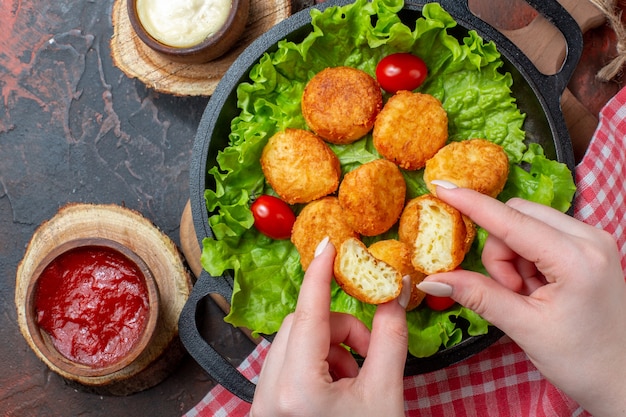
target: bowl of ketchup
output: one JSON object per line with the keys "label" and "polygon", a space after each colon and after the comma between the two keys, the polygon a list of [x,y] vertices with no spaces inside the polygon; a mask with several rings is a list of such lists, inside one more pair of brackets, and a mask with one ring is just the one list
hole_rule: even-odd
{"label": "bowl of ketchup", "polygon": [[73,239],[58,245],[46,255],[36,267],[26,293],[26,324],[37,349],[55,366],[67,374],[83,377],[96,377],[109,375],[119,371],[130,365],[148,348],[158,322],[159,300],[158,286],[150,269],[141,257],[127,247],[115,241],[100,237]]}

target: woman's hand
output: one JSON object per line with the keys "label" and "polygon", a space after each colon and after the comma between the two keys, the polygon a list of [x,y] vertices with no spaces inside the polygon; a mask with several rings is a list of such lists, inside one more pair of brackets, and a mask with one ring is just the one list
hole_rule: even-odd
{"label": "woman's hand", "polygon": [[450,296],[463,305],[475,311],[510,336],[526,353],[542,374],[597,417],[626,415],[626,286],[615,241],[611,235],[550,208],[519,199],[513,199],[506,204],[467,189],[455,189],[450,183],[438,182],[437,194],[440,198],[455,207],[489,232],[482,256],[483,263],[492,279],[471,271],[457,271],[430,276],[420,288],[428,292]]}
{"label": "woman's hand", "polygon": [[[306,272],[295,312],[285,319],[271,346],[263,366],[257,386],[251,411],[252,417],[309,416],[383,416],[387,417],[404,416],[403,375],[407,352],[407,327],[404,307],[395,300],[377,307],[371,334],[364,324],[350,315],[330,312],[330,286],[336,249],[325,239],[320,243],[315,257]],[[341,344],[349,346],[366,359],[360,370],[352,354]],[[409,288],[406,284],[401,299],[406,304]]]}

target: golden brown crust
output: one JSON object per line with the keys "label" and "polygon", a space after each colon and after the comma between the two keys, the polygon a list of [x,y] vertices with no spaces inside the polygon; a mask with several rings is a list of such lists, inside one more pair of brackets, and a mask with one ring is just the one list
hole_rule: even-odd
{"label": "golden brown crust", "polygon": [[381,304],[392,300],[398,297],[402,288],[402,276],[397,269],[373,256],[361,241],[354,238],[345,240],[338,249],[334,264],[334,273],[336,282],[346,293],[363,302],[371,304]]}
{"label": "golden brown crust", "polygon": [[417,289],[416,285],[425,278],[425,274],[415,269],[411,261],[411,246],[403,242],[393,239],[378,241],[369,246],[368,250],[373,256],[395,268],[403,277],[408,275],[411,279],[411,295],[406,310],[409,311],[414,309],[421,303],[425,296],[425,293]]}
{"label": "golden brown crust", "polygon": [[376,119],[373,132],[373,143],[380,154],[385,158],[395,163],[403,169],[416,170],[423,168],[428,160],[445,144],[448,138],[448,119],[447,114],[438,99],[431,95],[406,91],[400,91],[389,99]]}
{"label": "golden brown crust", "polygon": [[329,142],[337,144],[346,144],[351,143],[367,134],[373,127],[375,120],[383,105],[382,94],[379,86],[376,80],[364,71],[349,67],[334,67],[324,69],[314,76],[307,84],[304,90],[301,103],[302,113],[308,126],[321,137]]}
{"label": "golden brown crust", "polygon": [[410,274],[411,282],[411,291],[409,301],[405,309],[407,311],[413,310],[419,306],[427,294],[417,288],[418,284],[423,281],[426,275],[416,270],[414,274]]}
{"label": "golden brown crust", "polygon": [[398,224],[398,232],[399,240],[412,246],[417,236],[419,218],[418,211],[419,197],[411,199],[407,202],[401,214]]}
{"label": "golden brown crust", "polygon": [[362,235],[373,236],[383,233],[391,228],[397,221],[403,209],[406,195],[406,184],[402,174],[396,165],[387,160],[379,159],[365,164],[346,174],[339,188],[338,198],[346,217],[346,221],[351,227]]}
{"label": "golden brown crust", "polygon": [[431,193],[436,194],[436,188],[430,181],[435,180],[445,180],[453,183],[460,187],[472,189],[495,198],[502,190],[507,180],[509,171],[509,160],[502,147],[485,139],[472,139],[459,142],[452,142],[441,149],[427,162],[424,172],[424,180]]}
{"label": "golden brown crust", "polygon": [[411,262],[411,250],[410,246],[403,242],[393,239],[379,240],[368,247],[369,252],[378,259],[379,259],[397,269],[401,275],[408,275],[415,271],[415,270]]}
{"label": "golden brown crust", "polygon": [[321,240],[328,236],[331,242],[336,248],[340,247],[343,241],[349,238],[359,238],[359,234],[352,229],[345,221],[343,212],[337,198],[328,196],[312,202],[306,205],[297,217],[292,230],[291,240],[298,251],[300,255],[303,270],[307,269],[314,256],[315,249]]}
{"label": "golden brown crust", "polygon": [[338,187],[341,173],[340,163],[337,157],[324,141],[309,131],[298,129],[287,129],[272,136],[264,148],[260,160],[262,169],[266,179],[279,196],[289,204],[304,203],[318,199],[335,191]]}
{"label": "golden brown crust", "polygon": [[476,230],[476,226],[474,222],[467,216],[462,214],[462,218],[465,225],[466,230],[465,245],[465,253],[469,252],[476,236],[477,231]]}

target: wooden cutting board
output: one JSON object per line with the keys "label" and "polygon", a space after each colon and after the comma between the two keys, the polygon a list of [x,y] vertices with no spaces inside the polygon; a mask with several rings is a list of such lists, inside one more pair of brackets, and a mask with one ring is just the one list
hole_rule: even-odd
{"label": "wooden cutting board", "polygon": [[240,39],[228,53],[212,61],[202,64],[190,64],[171,61],[148,47],[142,42],[132,28],[127,10],[127,0],[114,0],[112,13],[113,33],[110,43],[113,63],[130,78],[136,78],[155,91],[180,96],[210,96],[226,71],[244,49],[254,40],[291,14],[291,0],[251,0],[248,23]]}
{"label": "wooden cutting board", "polygon": [[[181,216],[180,233],[181,248],[186,259],[187,263],[193,274],[198,278],[203,269],[200,261],[201,253],[201,249],[198,243],[192,216],[190,201],[187,202]],[[230,300],[226,300],[220,294],[210,294],[211,298],[222,310],[227,315],[230,308]],[[261,339],[260,337],[253,337],[251,330],[244,328],[240,328],[252,342],[259,343]]]}
{"label": "wooden cutting board", "polygon": [[[531,8],[522,0],[469,0],[470,7],[474,13],[498,29],[522,50],[541,72],[545,74],[553,74],[558,71],[566,55],[566,45],[562,34],[547,20],[540,15],[536,15],[530,23],[523,27],[515,29],[502,29],[502,15],[509,13],[516,8]],[[572,141],[575,156],[577,161],[581,159],[598,124],[597,116],[589,112],[567,88],[562,97],[561,104],[564,116]],[[560,4],[566,9],[579,25],[583,33],[590,29],[597,27],[605,23],[605,15],[588,0],[559,0]]]}
{"label": "wooden cutting board", "polygon": [[[184,264],[184,260],[174,242],[150,221],[134,210],[112,204],[94,204],[70,203],[58,210],[54,217],[41,224],[33,235],[17,268],[15,297],[18,325],[26,341],[35,353],[49,368],[63,377],[71,386],[101,395],[115,395],[124,396],[152,387],[160,382],[177,366],[184,354],[178,335],[178,318],[192,290],[192,279]],[[145,262],[152,273],[157,284],[160,301],[159,317],[151,343],[138,358],[124,368],[109,374],[100,376],[87,376],[69,372],[58,367],[38,346],[28,324],[27,307],[33,307],[27,301],[28,288],[36,277],[36,268],[58,246],[76,239],[88,239],[101,238],[111,240],[133,251]]]}
{"label": "wooden cutting board", "polygon": [[[536,16],[528,25],[522,28],[513,30],[500,30],[508,37],[529,57],[541,72],[548,74],[553,74],[558,71],[566,53],[566,46],[561,33],[542,16]],[[562,98],[562,106],[567,126],[575,146],[575,153],[584,152],[591,137],[598,123],[597,117],[591,114],[567,89]],[[181,246],[191,270],[197,277],[202,271],[200,260],[201,252],[194,228],[190,204],[189,200],[181,216],[180,234]],[[600,11],[587,1],[573,0],[560,0],[561,4],[565,7],[579,24],[583,32],[604,23],[605,19]],[[229,302],[218,295],[212,295],[213,299],[227,313],[230,307]],[[471,0],[470,4],[485,7],[493,7],[494,0]],[[477,14],[478,7],[471,9]],[[507,0],[496,0],[502,2]]]}

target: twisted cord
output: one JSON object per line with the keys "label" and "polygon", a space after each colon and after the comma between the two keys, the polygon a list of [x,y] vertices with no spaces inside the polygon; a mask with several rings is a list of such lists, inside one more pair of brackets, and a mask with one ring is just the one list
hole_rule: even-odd
{"label": "twisted cord", "polygon": [[620,73],[623,66],[626,62],[626,28],[622,22],[621,17],[621,11],[616,8],[614,0],[588,0],[601,10],[606,17],[610,26],[615,33],[617,41],[616,49],[617,51],[617,56],[596,74],[596,78],[605,82],[611,80]]}

